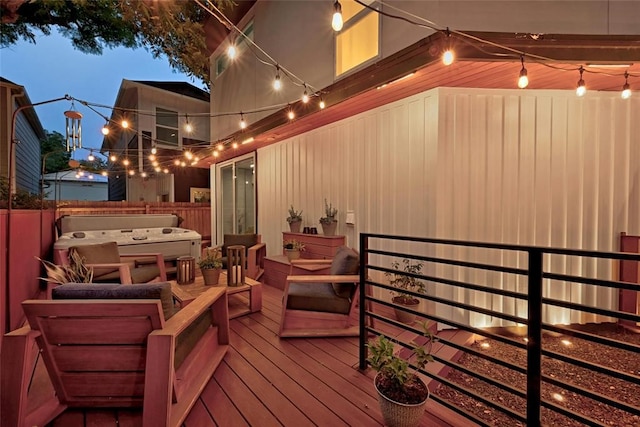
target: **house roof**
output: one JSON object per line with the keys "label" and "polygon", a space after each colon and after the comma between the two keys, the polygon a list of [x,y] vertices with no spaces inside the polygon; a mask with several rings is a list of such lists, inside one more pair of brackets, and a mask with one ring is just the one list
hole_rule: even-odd
{"label": "house roof", "polygon": [[[627,71],[635,76],[640,75],[640,38],[636,36],[568,35],[537,35],[509,33],[464,32],[482,42],[473,42],[441,33],[435,33],[321,90],[327,109],[320,111],[317,106],[305,105],[301,101],[291,104],[296,114],[296,120],[288,121],[284,108],[254,123],[246,129],[229,135],[227,139],[242,141],[252,136],[253,143],[240,146],[237,150],[225,150],[218,158],[208,157],[202,160],[198,166],[204,167],[257,149],[391,102],[437,87],[517,88],[517,79],[522,66],[519,52],[526,52],[525,63],[530,81],[528,89],[575,89],[579,77],[578,66],[589,65],[584,76],[590,91],[621,91],[624,77],[615,77]],[[453,43],[456,51],[456,61],[450,66],[443,65],[439,56],[445,43]],[[640,91],[640,77],[628,80],[632,90]],[[498,50],[496,44],[507,47],[513,51]],[[613,69],[608,66],[624,66]],[[541,57],[552,59],[542,61]]]}
{"label": "house roof", "polygon": [[211,99],[209,93],[190,84],[185,82],[161,81],[143,81],[135,80],[132,82],[154,87],[179,94],[187,96],[207,102]]}
{"label": "house roof", "polygon": [[[15,98],[19,106],[27,106],[33,104],[28,95],[25,87],[17,84],[7,79],[0,76],[0,81],[3,85],[11,87],[12,94],[17,95],[21,95]],[[45,131],[34,108],[27,108],[22,111],[34,131],[39,139],[44,139],[46,135]]]}
{"label": "house roof", "polygon": [[108,177],[103,176],[99,173],[95,173],[91,174],[94,178],[88,178],[89,174],[85,174],[85,176],[80,177],[76,177],[76,170],[70,170],[66,171],[62,171],[58,172],[48,173],[43,176],[43,181],[51,181],[78,182],[86,182],[102,184],[108,184]]}

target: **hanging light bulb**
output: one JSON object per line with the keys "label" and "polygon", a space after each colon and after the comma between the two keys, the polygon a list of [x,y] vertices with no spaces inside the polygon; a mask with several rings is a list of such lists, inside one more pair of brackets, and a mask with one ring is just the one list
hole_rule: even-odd
{"label": "hanging light bulb", "polygon": [[110,161],[112,162],[116,162],[117,160],[117,156],[115,154],[111,154],[109,158]]}
{"label": "hanging light bulb", "polygon": [[219,151],[213,151],[213,156],[215,157],[219,157],[220,154]]}
{"label": "hanging light bulb", "polygon": [[326,106],[325,102],[321,96],[319,103],[319,107],[320,109],[324,109]]}
{"label": "hanging light bulb", "polygon": [[237,56],[237,51],[236,46],[232,43],[230,43],[227,49],[227,55],[230,60],[234,60]]}
{"label": "hanging light bulb", "polygon": [[447,66],[451,65],[454,61],[455,57],[453,51],[450,46],[450,39],[451,35],[448,26],[446,30],[447,43],[447,47],[443,53],[442,57],[442,61],[445,66]]}
{"label": "hanging light bulb", "polygon": [[218,143],[216,147],[216,150],[219,151],[223,151],[224,147],[225,146],[221,143]]}
{"label": "hanging light bulb", "polygon": [[186,163],[185,161],[181,161],[180,164],[181,167],[186,167]]}
{"label": "hanging light bulb", "polygon": [[154,171],[157,173],[161,172],[161,168],[160,167],[156,165],[154,168]]}
{"label": "hanging light bulb", "polygon": [[174,162],[175,165],[178,166],[180,165],[180,161],[179,159],[175,159]]}
{"label": "hanging light bulb", "polygon": [[245,120],[244,119],[242,111],[241,114],[240,124],[239,124],[241,129],[245,129],[247,126],[247,124]]}
{"label": "hanging light bulb", "polygon": [[276,75],[274,80],[273,85],[274,90],[278,91],[281,90],[282,86],[282,82],[281,82],[279,70],[279,66],[276,66]]}
{"label": "hanging light bulb", "polygon": [[232,144],[232,148],[235,149],[239,148],[238,147],[238,142],[236,141],[235,140]]}
{"label": "hanging light bulb", "polygon": [[125,158],[122,162],[122,163],[124,166],[128,166],[130,163],[130,161],[129,160]]}
{"label": "hanging light bulb", "polygon": [[169,172],[168,168],[164,168],[163,171],[163,173],[168,174]]}
{"label": "hanging light bulb", "polygon": [[151,152],[153,155],[157,154],[157,149],[155,145],[151,148]]}
{"label": "hanging light bulb", "polygon": [[152,162],[152,166],[157,167],[159,166],[159,164],[157,160]]}
{"label": "hanging light bulb", "polygon": [[128,173],[130,176],[134,176],[135,174],[135,170],[132,169],[128,171]]}
{"label": "hanging light bulb", "polygon": [[88,154],[87,160],[91,162],[95,161],[95,155],[94,157],[93,152],[91,149],[89,156]]}
{"label": "hanging light bulb", "polygon": [[584,68],[581,66],[579,70],[580,74],[580,78],[577,84],[577,86],[576,93],[578,97],[580,97],[584,96],[586,92],[586,88],[585,83],[583,79],[583,76]]}
{"label": "hanging light bulb", "polygon": [[332,19],[332,27],[335,32],[340,31],[343,27],[343,20],[341,6],[340,1],[336,0],[334,4],[334,13]]}
{"label": "hanging light bulb", "polygon": [[105,124],[102,128],[101,131],[104,136],[108,135],[110,131],[109,126],[108,128],[109,121],[107,120]]}
{"label": "hanging light bulb", "polygon": [[141,177],[145,178],[147,177],[147,173],[146,172],[142,172],[141,175]]}
{"label": "hanging light bulb", "polygon": [[295,118],[295,114],[293,110],[290,107],[287,113],[287,118],[288,116],[289,120],[293,120]]}
{"label": "hanging light bulb", "polygon": [[529,82],[527,74],[527,71],[524,65],[524,55],[521,55],[521,60],[522,66],[521,70],[519,74],[518,85],[519,88],[523,89],[527,87]]}
{"label": "hanging light bulb", "polygon": [[189,121],[188,119],[188,115],[186,114],[185,113],[185,117],[186,123],[185,121],[185,126],[184,128],[187,133],[191,133],[193,131],[193,127]]}
{"label": "hanging light bulb", "polygon": [[149,160],[152,161],[152,162],[156,160],[156,156],[154,154],[150,154],[148,157]]}
{"label": "hanging light bulb", "polygon": [[309,101],[309,96],[306,88],[306,84],[303,86],[305,87],[304,92],[301,99],[304,104],[307,104]]}
{"label": "hanging light bulb", "polygon": [[191,151],[187,150],[184,153],[184,157],[189,160],[191,160],[193,157],[193,153]]}
{"label": "hanging light bulb", "polygon": [[94,175],[93,174],[89,174],[88,177],[88,179],[92,180],[94,179]]}
{"label": "hanging light bulb", "polygon": [[628,72],[625,72],[625,81],[621,94],[621,98],[624,99],[629,99],[631,96],[631,91],[630,86],[628,82]]}
{"label": "hanging light bulb", "polygon": [[106,171],[102,171],[101,174],[102,176],[106,177],[108,176],[108,172]]}
{"label": "hanging light bulb", "polygon": [[125,119],[124,118],[121,122],[121,124],[122,128],[127,129],[129,126],[129,122]]}

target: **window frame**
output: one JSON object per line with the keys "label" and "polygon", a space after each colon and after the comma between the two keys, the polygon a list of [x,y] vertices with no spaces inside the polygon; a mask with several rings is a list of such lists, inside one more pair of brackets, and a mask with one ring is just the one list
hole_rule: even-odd
{"label": "window frame", "polygon": [[[159,106],[155,107],[154,125],[154,139],[158,145],[161,145],[169,147],[179,147],[182,145],[181,142],[180,125],[179,121],[180,115],[178,111],[171,110],[167,108]],[[172,127],[158,122],[158,117],[162,114],[169,115],[166,113],[174,113],[176,117],[177,127]],[[160,139],[159,135],[158,128],[172,130],[176,131],[176,139],[175,144],[171,141]]]}
{"label": "window frame", "polygon": [[[333,54],[334,72],[334,81],[339,80],[364,68],[375,62],[381,58],[382,28],[382,20],[379,13],[366,7],[365,7],[348,20],[344,22],[343,27],[339,32],[334,32]],[[361,22],[363,18],[371,13],[376,14],[378,22],[377,54],[357,65],[339,74],[337,68],[338,57],[337,52],[337,41],[340,34]],[[370,4],[375,3],[372,0]]]}

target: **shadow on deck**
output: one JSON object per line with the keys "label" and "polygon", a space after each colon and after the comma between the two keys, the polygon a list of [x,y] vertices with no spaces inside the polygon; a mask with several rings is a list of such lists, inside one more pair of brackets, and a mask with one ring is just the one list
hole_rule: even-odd
{"label": "shadow on deck", "polygon": [[[315,426],[378,426],[383,424],[373,383],[374,371],[362,373],[358,370],[358,338],[279,339],[277,335],[281,306],[281,290],[268,286],[263,287],[263,311],[231,320],[231,346],[226,356],[185,421],[185,426]],[[69,409],[49,425],[59,427],[116,425],[121,427],[141,425],[141,410],[75,410]],[[440,426],[469,425],[469,421],[461,418],[430,399],[421,426]],[[457,334],[457,339],[468,340],[470,335],[457,332],[445,332],[450,335]],[[434,364],[433,369],[443,368]]]}

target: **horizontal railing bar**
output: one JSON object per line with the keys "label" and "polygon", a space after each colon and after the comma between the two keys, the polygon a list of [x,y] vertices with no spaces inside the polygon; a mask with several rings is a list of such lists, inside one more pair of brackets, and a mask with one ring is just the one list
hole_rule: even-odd
{"label": "horizontal railing bar", "polygon": [[590,285],[612,288],[638,291],[638,284],[636,283],[625,282],[600,279],[578,276],[567,275],[555,273],[543,273],[543,278],[552,280],[565,281],[573,283],[580,283]]}
{"label": "horizontal railing bar", "polygon": [[477,269],[495,271],[519,275],[524,275],[528,274],[528,270],[511,267],[498,266],[489,264],[479,263],[464,261],[454,260],[442,258],[416,255],[409,255],[391,251],[386,251],[373,249],[369,249],[368,253],[387,256],[401,257],[420,261],[431,262],[441,264],[452,265]]}
{"label": "horizontal railing bar", "polygon": [[609,317],[615,317],[615,318],[628,320],[636,322],[640,321],[640,316],[624,312],[612,310],[602,309],[595,307],[583,305],[555,299],[543,298],[541,303],[548,305],[570,309],[583,312],[587,312]]}
{"label": "horizontal railing bar", "polygon": [[550,254],[608,259],[640,261],[640,254],[616,252],[604,252],[598,251],[560,248],[556,248],[543,246],[529,246],[509,244],[503,244],[471,241],[467,241],[432,238],[424,238],[409,236],[388,235],[373,233],[361,233],[364,238],[369,238],[385,240],[393,240],[440,244],[457,246],[472,247],[518,251],[527,252],[532,250]]}
{"label": "horizontal railing bar", "polygon": [[[513,291],[503,290],[505,289],[492,288],[484,285],[480,285],[443,278],[437,276],[423,275],[419,275],[407,273],[402,274],[420,279],[463,288],[467,289],[471,289],[496,295],[524,300],[526,300],[527,296],[526,294]],[[373,266],[367,265],[368,268],[373,270],[385,272],[393,272],[393,270],[383,267]],[[383,284],[372,282],[381,285]]]}
{"label": "horizontal railing bar", "polygon": [[542,399],[541,404],[542,406],[550,410],[554,411],[567,417],[573,420],[578,421],[584,424],[584,426],[597,427],[604,427],[605,425],[594,419],[586,417],[581,414],[571,410],[571,409],[563,407],[548,401]]}
{"label": "horizontal railing bar", "polygon": [[626,404],[608,396],[584,388],[558,379],[543,375],[542,378],[543,381],[573,392],[577,394],[591,399],[615,408],[620,409],[635,415],[640,415],[640,408]]}
{"label": "horizontal railing bar", "polygon": [[490,424],[478,417],[474,414],[459,407],[451,403],[447,400],[441,397],[434,393],[430,393],[430,399],[431,399],[460,415],[472,421],[476,424],[482,427],[492,427],[494,424]]}
{"label": "horizontal railing bar", "polygon": [[586,332],[584,332],[558,325],[543,323],[543,329],[560,333],[585,340],[594,342],[608,346],[626,350],[633,352],[640,353],[640,346],[604,337]]}
{"label": "horizontal railing bar", "polygon": [[640,385],[640,376],[631,375],[621,371],[609,368],[605,366],[597,364],[552,351],[543,349],[542,352],[543,355],[553,359],[560,360],[564,362],[600,373],[623,380]]}

